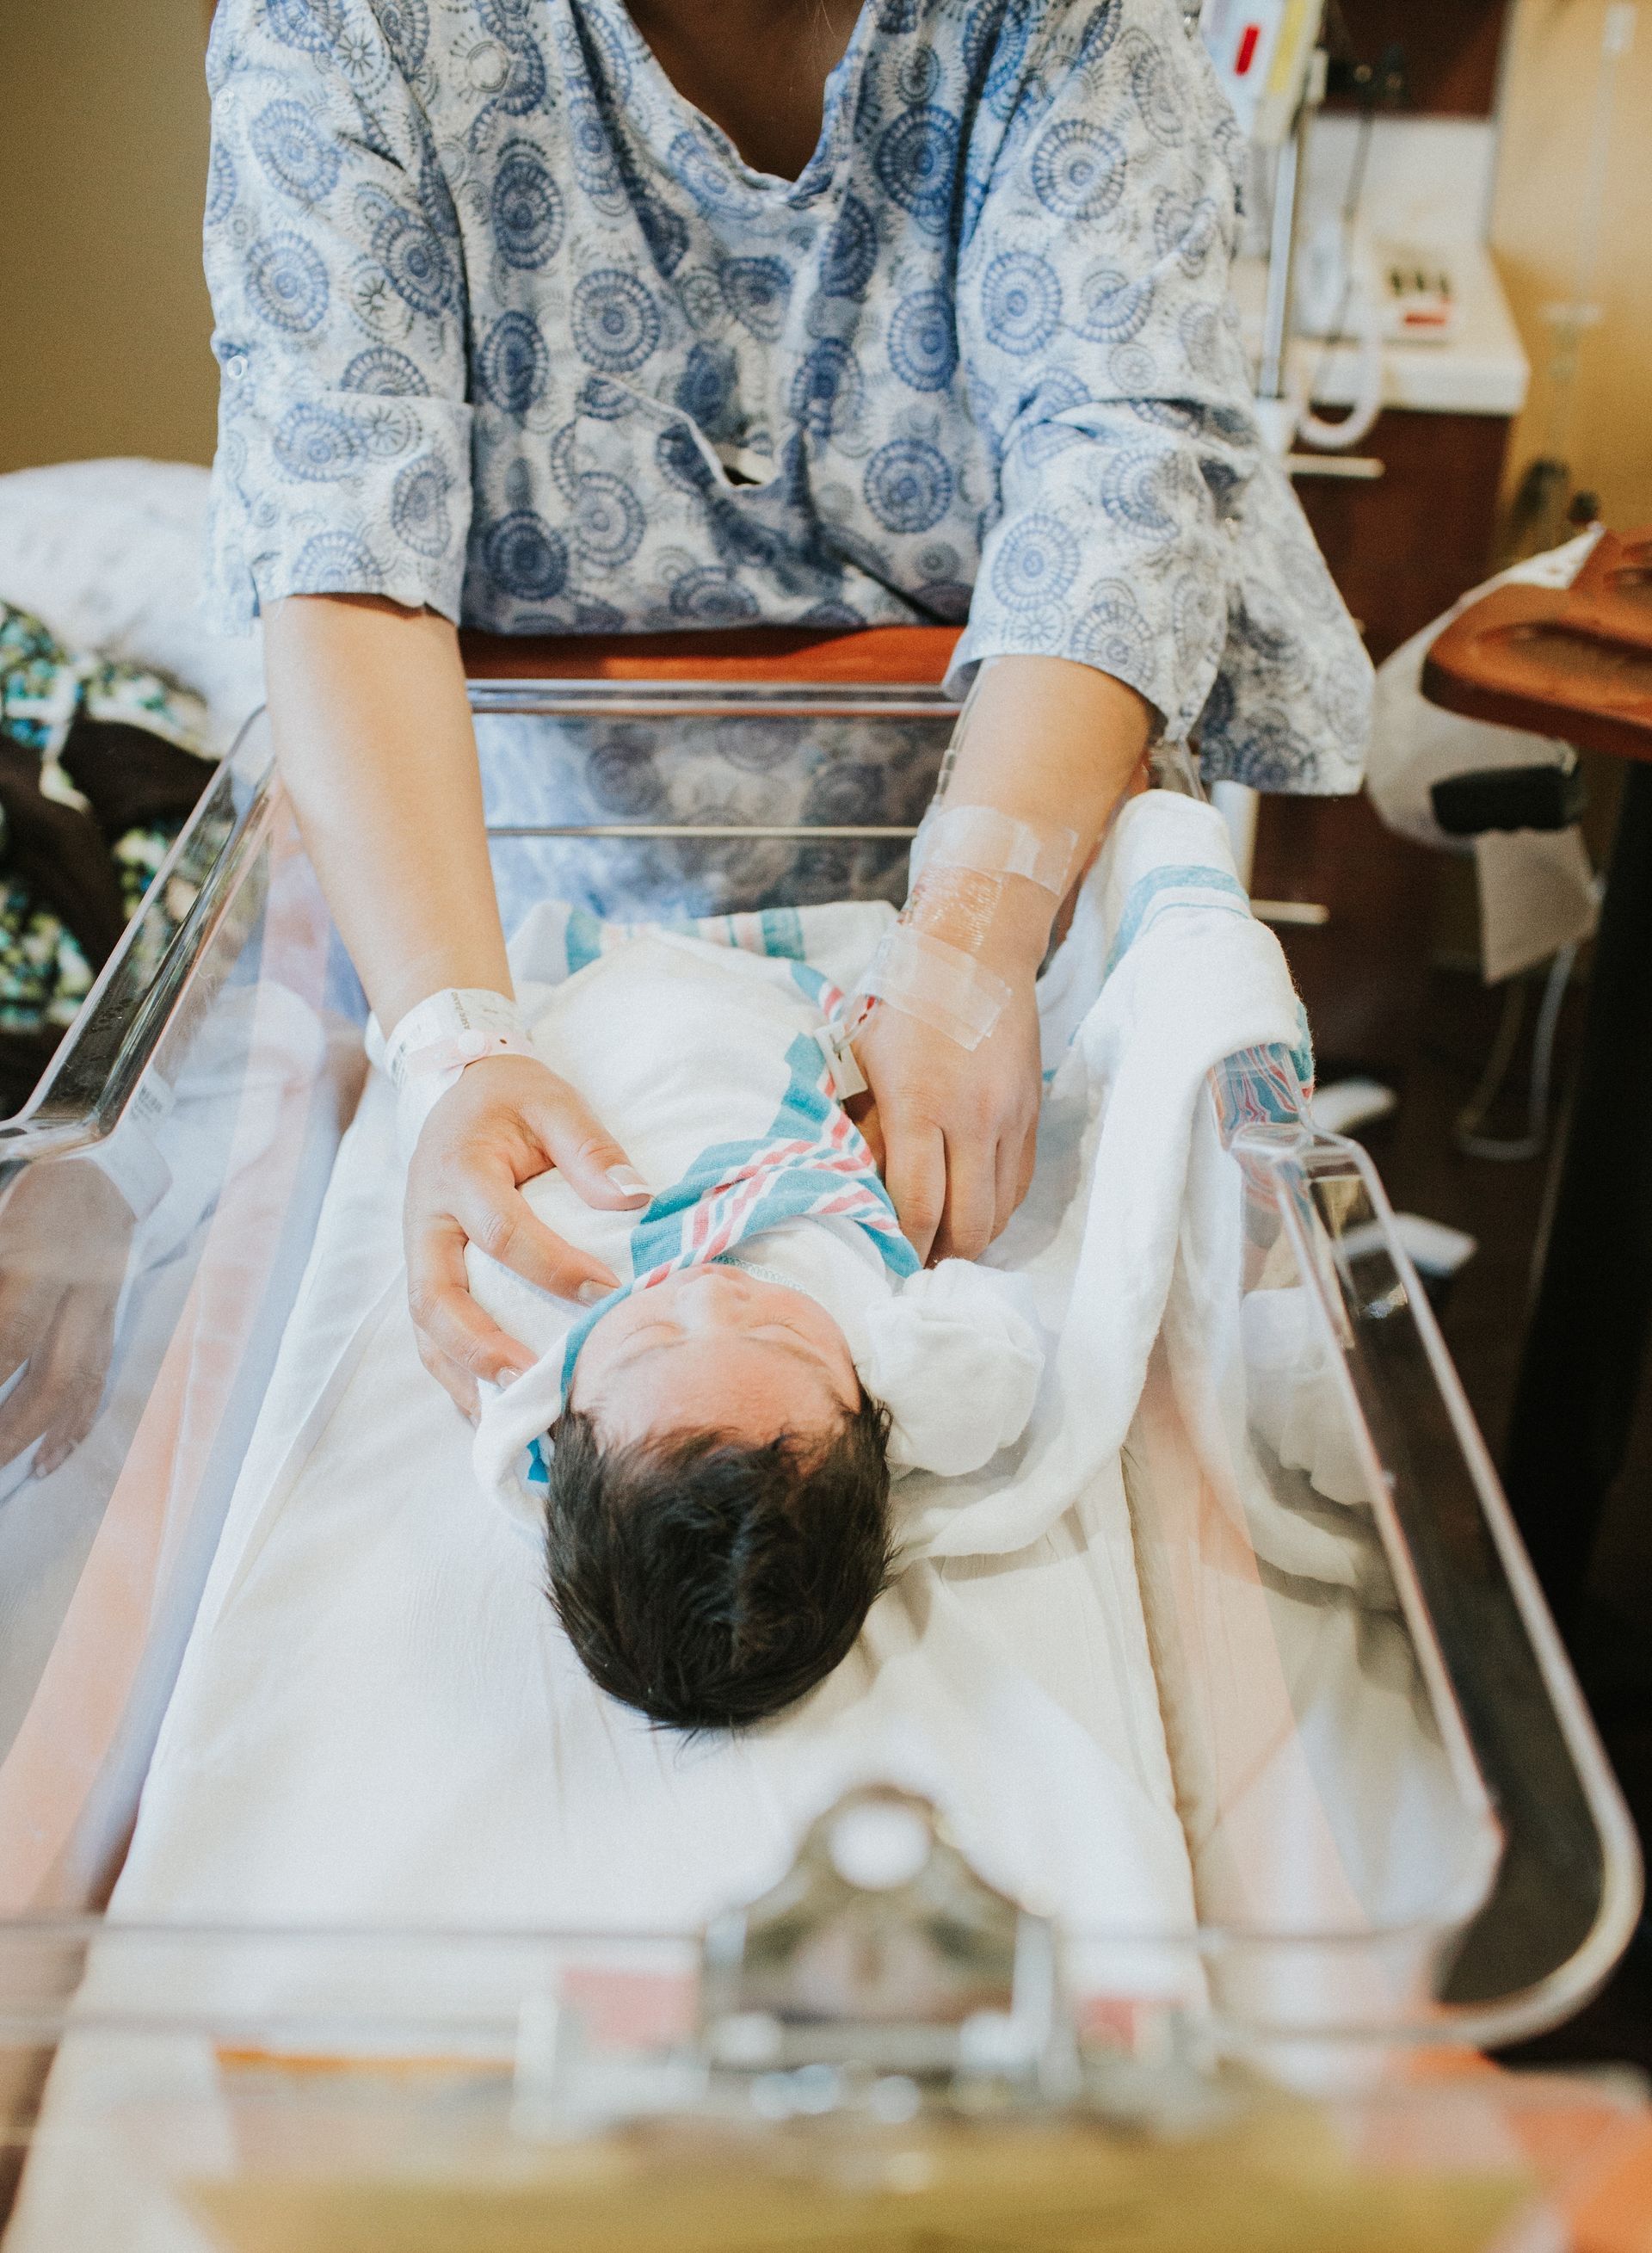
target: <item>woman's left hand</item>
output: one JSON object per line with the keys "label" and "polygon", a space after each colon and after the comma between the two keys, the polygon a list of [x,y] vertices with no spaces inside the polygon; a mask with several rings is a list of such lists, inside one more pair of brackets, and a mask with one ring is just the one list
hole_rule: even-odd
{"label": "woman's left hand", "polygon": [[1155,715],[1135,689],[1087,665],[1060,659],[1007,654],[993,661],[979,678],[950,750],[947,804],[986,806],[1053,840],[1065,834],[1073,848],[1063,912],[1039,882],[1007,872],[1000,883],[918,882],[904,913],[931,937],[962,949],[1010,990],[994,1027],[972,1051],[882,1001],[853,1041],[869,1088],[860,1122],[873,1147],[903,1228],[922,1259],[977,1258],[1008,1223],[1032,1180],[1042,1065],[1034,983],[1053,935],[1063,933],[1072,895],[1121,796],[1146,785],[1145,756]]}
{"label": "woman's left hand", "polygon": [[886,1003],[878,1002],[854,1043],[869,1088],[859,1123],[872,1146],[903,1230],[922,1259],[977,1258],[1003,1229],[1025,1195],[1033,1173],[1042,1081],[1034,962],[992,966],[1011,987],[1011,997],[992,1032],[972,1050]]}

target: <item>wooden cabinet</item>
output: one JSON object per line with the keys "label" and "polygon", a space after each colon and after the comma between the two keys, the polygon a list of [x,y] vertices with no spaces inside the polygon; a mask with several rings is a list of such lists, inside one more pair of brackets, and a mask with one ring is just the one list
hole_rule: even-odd
{"label": "wooden cabinet", "polygon": [[1377,663],[1486,574],[1493,538],[1496,503],[1509,426],[1502,416],[1391,411],[1381,415],[1359,454],[1383,464],[1383,475],[1370,481],[1307,474],[1296,478],[1296,490],[1329,566]]}
{"label": "wooden cabinet", "polygon": [[[1331,910],[1328,924],[1280,933],[1308,1011],[1322,1069],[1365,1068],[1392,1077],[1402,1073],[1418,1036],[1432,927],[1437,857],[1391,835],[1364,799],[1264,799],[1259,813],[1252,888],[1258,896],[1321,903]],[[1378,662],[1487,574],[1509,422],[1501,416],[1392,411],[1383,414],[1360,453],[1384,464],[1377,478],[1302,476],[1296,488],[1341,590]]]}

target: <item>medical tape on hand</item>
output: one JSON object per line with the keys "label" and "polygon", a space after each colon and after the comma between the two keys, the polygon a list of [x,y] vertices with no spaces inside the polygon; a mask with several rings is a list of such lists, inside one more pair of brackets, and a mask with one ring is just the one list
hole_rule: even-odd
{"label": "medical tape on hand", "polygon": [[1010,987],[963,950],[902,921],[884,934],[860,984],[859,994],[882,1001],[943,1033],[967,1050],[972,1050],[990,1034],[1012,997]]}
{"label": "medical tape on hand", "polygon": [[986,946],[1000,912],[1004,881],[965,868],[927,868],[915,880],[901,917],[902,922],[924,931],[930,936],[974,955]]}
{"label": "medical tape on hand", "polygon": [[1078,834],[1065,827],[1043,828],[981,805],[936,805],[924,814],[912,847],[911,869],[914,881],[924,872],[949,868],[972,872],[985,877],[1023,876],[1061,899],[1068,887],[1078,851]]}

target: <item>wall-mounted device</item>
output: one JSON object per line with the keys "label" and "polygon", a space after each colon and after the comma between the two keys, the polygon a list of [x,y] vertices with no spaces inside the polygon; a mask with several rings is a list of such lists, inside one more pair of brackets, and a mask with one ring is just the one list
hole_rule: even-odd
{"label": "wall-mounted device", "polygon": [[1319,339],[1363,336],[1373,325],[1382,343],[1450,342],[1458,326],[1460,298],[1450,250],[1370,238],[1335,219],[1328,219],[1297,247],[1293,324],[1297,334]]}
{"label": "wall-mounted device", "polygon": [[1323,0],[1205,0],[1199,27],[1216,71],[1230,99],[1239,125],[1248,139],[1265,147],[1279,147],[1289,136],[1300,103],[1321,24]]}

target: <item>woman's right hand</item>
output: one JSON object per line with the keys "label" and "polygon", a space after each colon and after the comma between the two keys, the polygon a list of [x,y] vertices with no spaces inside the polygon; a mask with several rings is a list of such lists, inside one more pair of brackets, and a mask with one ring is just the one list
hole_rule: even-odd
{"label": "woman's right hand", "polygon": [[591,1299],[616,1287],[617,1280],[602,1262],[561,1240],[536,1217],[521,1192],[521,1184],[554,1166],[588,1203],[606,1210],[636,1209],[649,1195],[628,1159],[572,1086],[535,1059],[506,1055],[475,1064],[440,1098],[424,1123],[411,1165],[403,1214],[410,1308],[422,1360],[467,1416],[476,1417],[478,1379],[497,1380],[530,1369],[536,1357],[493,1322],[471,1294],[464,1256],[468,1241],[555,1296]]}

